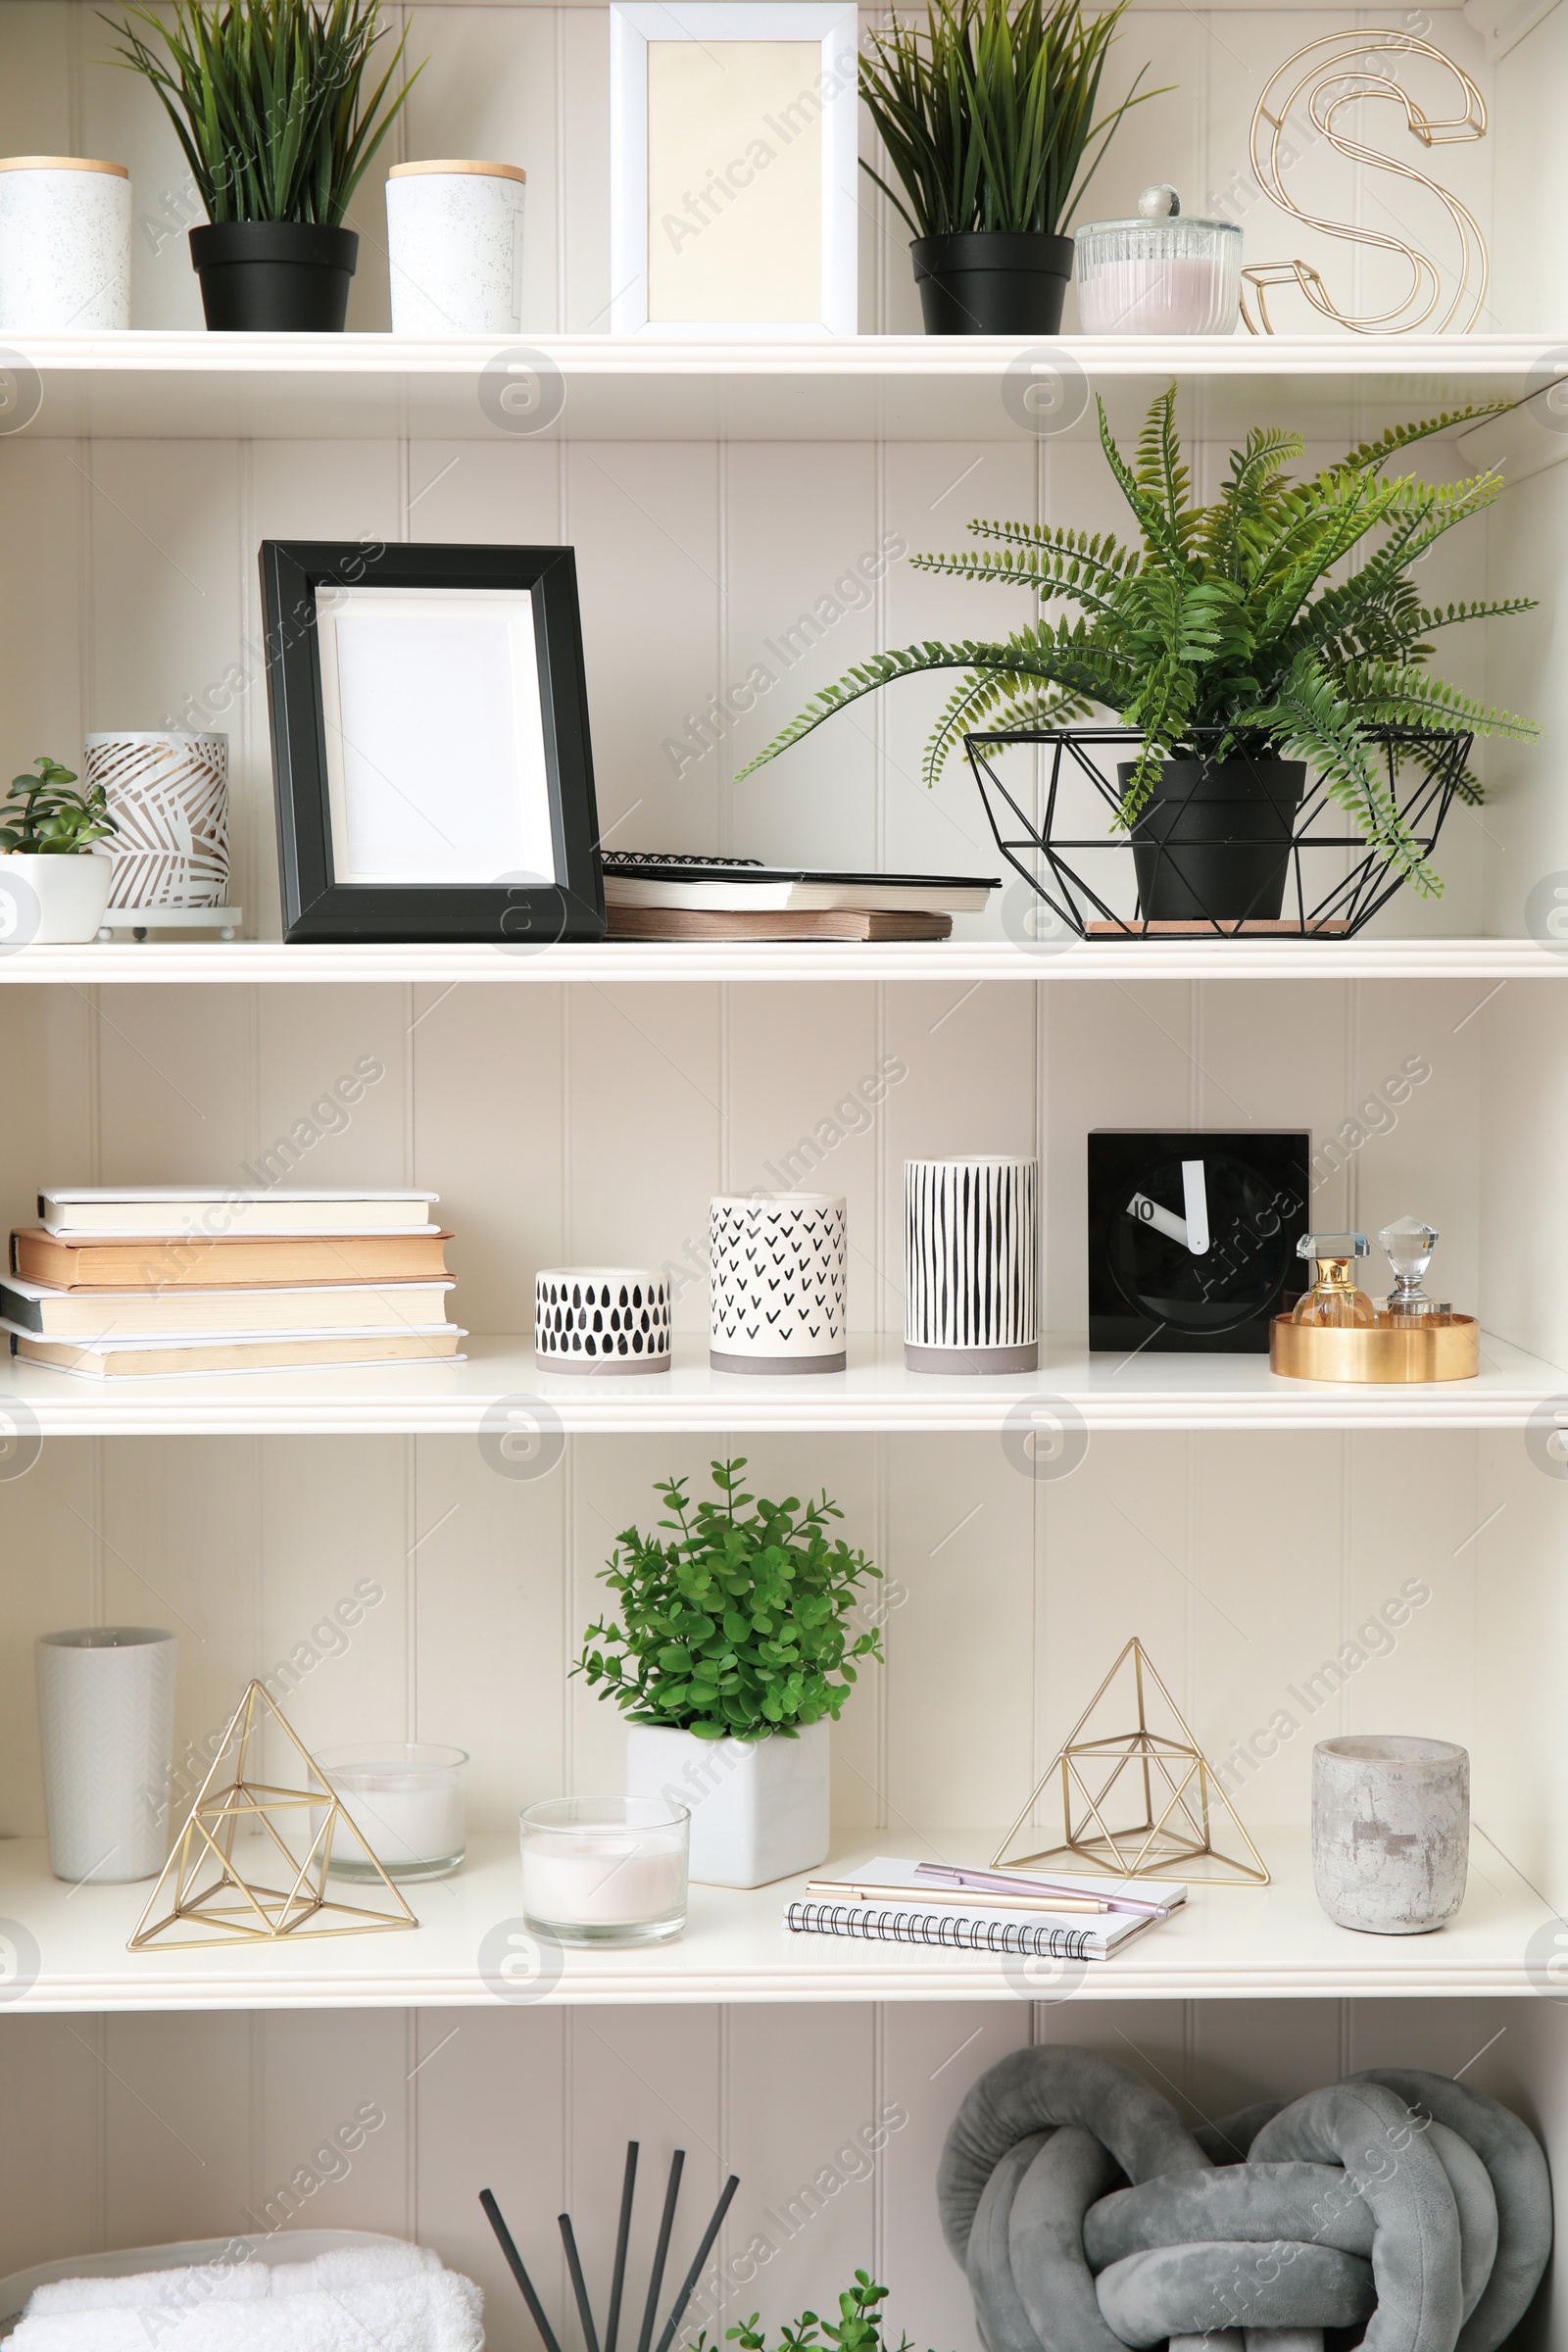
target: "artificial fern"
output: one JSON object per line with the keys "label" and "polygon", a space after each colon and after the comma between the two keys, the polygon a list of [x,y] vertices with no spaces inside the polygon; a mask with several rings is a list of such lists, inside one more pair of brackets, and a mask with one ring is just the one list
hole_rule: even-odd
{"label": "artificial fern", "polygon": [[[1300,435],[1260,427],[1235,452],[1217,502],[1194,507],[1176,424],[1174,384],[1152,405],[1132,464],[1121,454],[1100,404],[1101,447],[1139,527],[1137,544],[1056,527],[976,519],[969,528],[986,548],[910,559],[918,570],[1031,589],[1044,609],[1039,622],[1004,639],[929,642],[873,657],[817,697],[741,774],[772,759],[849,703],[900,677],[946,667],[965,673],[936,724],[923,763],[929,786],[965,733],[1060,725],[1105,709],[1145,735],[1117,817],[1129,827],[1146,804],[1162,761],[1183,757],[1303,759],[1364,833],[1420,891],[1441,890],[1392,798],[1374,735],[1386,727],[1534,737],[1534,725],[1483,706],[1426,669],[1436,629],[1532,610],[1533,598],[1425,606],[1408,571],[1449,530],[1490,505],[1503,486],[1494,471],[1437,486],[1384,467],[1409,445],[1505,405],[1473,408],[1396,427],[1307,478],[1286,470],[1304,451]],[[1417,740],[1400,748],[1416,766],[1434,772],[1438,750]],[[1463,799],[1480,800],[1480,782],[1467,769],[1457,785]],[[1073,610],[1048,618],[1053,602]]]}

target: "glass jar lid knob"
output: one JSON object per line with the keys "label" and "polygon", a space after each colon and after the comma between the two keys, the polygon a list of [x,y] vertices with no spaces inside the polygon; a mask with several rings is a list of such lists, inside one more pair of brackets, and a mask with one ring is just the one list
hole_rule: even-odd
{"label": "glass jar lid knob", "polygon": [[1175,187],[1167,183],[1157,183],[1145,188],[1137,198],[1137,213],[1141,219],[1153,220],[1179,217],[1181,210],[1181,199]]}

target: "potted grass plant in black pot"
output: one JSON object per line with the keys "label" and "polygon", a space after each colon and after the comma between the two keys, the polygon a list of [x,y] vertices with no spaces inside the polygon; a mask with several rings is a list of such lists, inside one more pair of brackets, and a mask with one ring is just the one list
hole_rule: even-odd
{"label": "potted grass plant in black pot", "polygon": [[1073,240],[1062,230],[1128,108],[1160,92],[1139,90],[1146,66],[1121,103],[1099,115],[1101,79],[1126,0],[1087,18],[1080,0],[928,0],[925,28],[897,24],[872,33],[860,69],[860,89],[907,202],[867,164],[862,165],[913,231],[911,251],[927,333],[1055,334],[1073,266]]}
{"label": "potted grass plant in black pot", "polygon": [[167,18],[143,7],[128,9],[120,60],[151,82],[171,119],[210,220],[189,232],[192,262],[201,281],[206,325],[213,330],[342,331],[358,251],[358,234],[343,225],[344,213],[420,69],[392,90],[405,54],[406,29],[374,76],[376,44],[384,37],[371,0],[175,0]]}
{"label": "potted grass plant in black pot", "polygon": [[967,732],[1056,730],[1107,710],[1143,743],[1119,770],[1115,823],[1131,835],[1144,921],[1279,919],[1307,769],[1394,875],[1429,896],[1443,887],[1396,800],[1385,753],[1394,730],[1401,759],[1425,775],[1454,773],[1455,737],[1463,738],[1454,791],[1473,804],[1483,789],[1462,760],[1475,733],[1533,739],[1534,724],[1485,707],[1427,668],[1439,629],[1531,611],[1533,598],[1426,604],[1410,573],[1442,537],[1491,505],[1504,486],[1494,470],[1434,485],[1390,465],[1408,446],[1507,405],[1472,408],[1396,427],[1306,476],[1292,475],[1303,439],[1279,427],[1255,428],[1233,456],[1218,500],[1196,506],[1177,434],[1174,386],[1153,401],[1131,463],[1120,451],[1100,404],[1101,446],[1136,525],[1132,542],[1055,525],[974,520],[969,527],[989,548],[910,559],[922,570],[1028,590],[1043,606],[1070,609],[1004,637],[923,643],[876,656],[821,694],[742,771],[771,760],[849,703],[900,677],[948,667],[965,672],[928,742],[923,770],[930,786]]}

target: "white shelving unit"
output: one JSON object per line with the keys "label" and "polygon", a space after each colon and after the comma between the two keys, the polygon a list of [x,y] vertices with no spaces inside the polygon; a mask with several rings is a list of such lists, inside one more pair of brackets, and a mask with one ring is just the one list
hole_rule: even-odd
{"label": "white shelving unit", "polygon": [[[536,2221],[569,2207],[602,2277],[625,2136],[655,2174],[681,2144],[696,2205],[742,2173],[721,2264],[773,2230],[775,2251],[707,2323],[825,2309],[858,2264],[874,2268],[916,2344],[977,2352],[967,2289],[933,2229],[934,2166],[966,2084],[1030,2039],[1084,2042],[1130,2064],[1196,2117],[1387,2062],[1454,2072],[1527,2115],[1568,2180],[1568,2065],[1557,2000],[1568,1852],[1568,1484],[1553,1443],[1568,1385],[1568,1048],[1554,892],[1568,891],[1568,689],[1561,653],[1568,271],[1550,184],[1568,71],[1568,8],[1495,57],[1456,8],[1431,33],[1483,81],[1493,136],[1441,156],[1490,234],[1494,270],[1482,334],[1018,344],[919,337],[904,239],[878,198],[864,211],[861,335],[826,345],[611,340],[603,3],[409,8],[411,54],[432,54],[387,155],[518,155],[530,173],[521,348],[389,336],[377,188],[368,187],[346,337],[206,336],[186,264],[184,167],[152,94],[105,64],[87,0],[0,8],[0,152],[73,151],[127,161],[137,204],[132,334],[7,338],[0,442],[0,706],[15,765],[101,727],[221,726],[230,734],[238,941],[0,950],[0,1206],[26,1223],[40,1182],[414,1183],[440,1191],[468,1353],[463,1365],[102,1386],[13,1363],[1,1371],[0,1862],[0,2274],[74,2253],[289,2224],[416,2235],[483,2282],[493,2352],[537,2352],[474,2199],[493,2183],[563,2324],[570,2302]],[[1423,595],[1537,594],[1534,617],[1453,636],[1448,674],[1544,725],[1540,745],[1486,747],[1487,805],[1446,823],[1440,902],[1397,899],[1354,941],[1027,941],[1023,885],[942,946],[281,946],[256,553],[263,537],[569,542],[577,551],[601,825],[607,843],[951,873],[1001,869],[968,773],[918,782],[934,695],[903,686],[740,785],[736,773],[804,702],[876,648],[1023,622],[1025,604],[915,572],[906,555],[961,543],[969,516],[1017,514],[1121,531],[1094,399],[1124,442],[1168,381],[1204,496],[1253,424],[1299,428],[1313,464],[1401,418],[1504,402],[1428,447],[1440,474],[1499,465],[1505,495],[1425,567]],[[517,1998],[487,1972],[521,1911],[514,1813],[536,1796],[620,1787],[621,1724],[570,1676],[618,1531],[656,1516],[655,1481],[740,1451],[761,1493],[830,1492],[886,1577],[866,1603],[886,1641],[835,1727],[835,1853],[990,1851],[972,1824],[1011,1813],[1130,1633],[1141,1634],[1275,1871],[1267,1891],[1215,1889],[1082,1981],[1018,1975],[990,1960],[787,1936],[783,1887],[694,1890],[687,1934],[659,1951],[572,1954]],[[418,1932],[249,1952],[125,1952],[147,1887],[62,1885],[47,1872],[30,1649],[39,1632],[84,1621],[169,1624],[180,1634],[177,1792],[186,1796],[248,1678],[264,1676],[307,1743],[399,1735],[470,1749],[470,1858],[453,1880],[413,1891]],[[1093,1356],[1084,1348],[1084,1135],[1093,1127],[1310,1128],[1322,1226],[1433,1217],[1445,1289],[1484,1322],[1482,1378],[1421,1392],[1277,1382],[1258,1357]],[[1311,1744],[1338,1730],[1430,1732],[1470,1746],[1477,1828],[1464,1911],[1437,1936],[1380,1939],[1336,1931],[1314,1901],[1305,1845]],[[1048,1347],[1039,1376],[964,1382],[907,1375],[901,1360],[903,1158],[974,1149],[1038,1154]],[[796,1183],[846,1194],[852,1246],[850,1370],[813,1381],[724,1378],[707,1368],[702,1258],[710,1195]],[[1155,175],[1243,215],[1250,258],[1283,235],[1249,195],[1245,125],[1279,58],[1339,20],[1302,8],[1176,9],[1134,1],[1117,43],[1172,85],[1095,183],[1107,216]],[[612,1260],[670,1269],[678,1345],[669,1377],[600,1383],[541,1376],[523,1334],[538,1265]],[[545,379],[542,430],[513,431],[494,396],[516,365]],[[1020,395],[1042,363],[1061,376],[1060,430],[1039,430]],[[1568,2299],[1556,2288],[1519,2352],[1568,2352]],[[1389,184],[1367,169],[1345,218],[1381,219]],[[521,1466],[498,1447],[520,1412],[545,1442]],[[867,2119],[893,2115],[874,2164],[843,2156]],[[376,2115],[350,2164],[327,2158],[344,2118]],[[1071,1433],[1064,1464],[1029,1448],[1044,1416]]]}

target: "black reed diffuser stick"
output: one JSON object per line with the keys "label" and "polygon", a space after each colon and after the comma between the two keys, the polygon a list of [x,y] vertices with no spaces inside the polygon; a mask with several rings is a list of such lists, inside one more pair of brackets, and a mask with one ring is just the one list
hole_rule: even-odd
{"label": "black reed diffuser stick", "polygon": [[697,2284],[729,2206],[739,2185],[739,2177],[731,2174],[721,2194],[660,2339],[657,2352],[668,2352],[692,2293]]}
{"label": "black reed diffuser stick", "polygon": [[612,2285],[605,2339],[605,2352],[615,2352],[627,2256],[640,2142],[628,2141]]}
{"label": "black reed diffuser stick", "polygon": [[599,2352],[599,2344],[573,2229],[569,2216],[563,2213],[558,2220],[584,2337],[587,2352]]}
{"label": "black reed diffuser stick", "polygon": [[559,2343],[492,2192],[487,2188],[480,2192],[479,2200],[548,2352],[562,2352]]}
{"label": "black reed diffuser stick", "polygon": [[676,2149],[673,2154],[637,2352],[649,2352],[673,2222],[684,2160],[684,2150]]}

